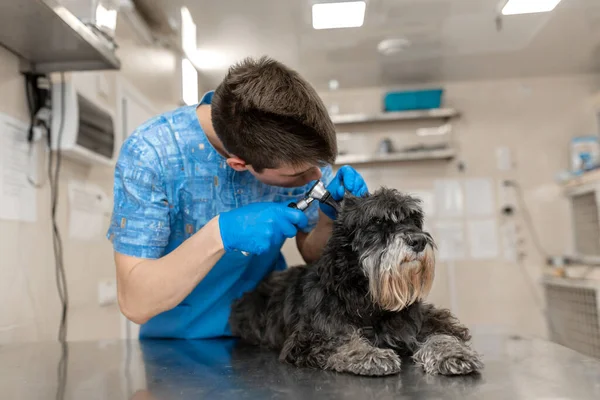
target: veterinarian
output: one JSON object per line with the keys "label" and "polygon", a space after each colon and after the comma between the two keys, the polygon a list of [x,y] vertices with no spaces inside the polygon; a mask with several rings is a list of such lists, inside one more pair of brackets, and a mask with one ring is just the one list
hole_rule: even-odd
{"label": "veterinarian", "polygon": [[259,60],[248,59],[232,67],[217,89],[204,95],[199,105],[182,107],[154,118],[139,127],[124,143],[116,167],[114,181],[114,208],[108,236],[113,243],[117,273],[119,306],[124,315],[134,322],[141,324],[140,338],[206,338],[230,335],[228,320],[232,300],[253,289],[268,273],[288,267],[280,251],[285,239],[295,237],[298,249],[307,263],[317,259],[330,235],[335,212],[326,205],[312,206],[304,212],[287,207],[290,202],[300,200],[315,180],[322,179],[336,200],[341,200],[345,191],[359,196],[368,191],[365,182],[355,170],[347,166],[342,167],[334,177],[330,166],[337,154],[335,129],[322,102],[313,88],[294,71],[271,59],[263,58]]}

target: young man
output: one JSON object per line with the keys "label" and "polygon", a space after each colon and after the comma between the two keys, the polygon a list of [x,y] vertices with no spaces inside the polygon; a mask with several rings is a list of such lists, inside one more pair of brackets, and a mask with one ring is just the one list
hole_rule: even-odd
{"label": "young man", "polygon": [[348,166],[342,167],[334,178],[330,166],[337,154],[335,130],[324,106],[314,89],[294,71],[271,59],[263,58],[259,60],[249,59],[232,67],[216,91],[207,93],[198,106],[183,107],[150,120],[135,131],[123,145],[115,172],[113,218],[108,234],[114,245],[120,309],[129,319],[142,325],[140,333],[141,338],[205,338],[229,335],[228,322],[231,301],[254,288],[270,272],[287,267],[280,250],[285,239],[295,237],[299,251],[307,262],[317,259],[330,235],[335,212],[330,207],[313,205],[304,213],[286,206],[302,198],[315,180],[322,179],[336,200],[341,200],[345,191],[362,196],[368,189],[358,173]]}

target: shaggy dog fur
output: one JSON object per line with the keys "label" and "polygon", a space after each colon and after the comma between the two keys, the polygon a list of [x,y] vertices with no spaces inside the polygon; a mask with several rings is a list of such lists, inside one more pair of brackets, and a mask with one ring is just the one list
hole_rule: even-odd
{"label": "shaggy dog fur", "polygon": [[346,196],[329,240],[320,259],[314,264],[272,273],[253,291],[246,294],[233,304],[230,322],[232,333],[251,343],[280,351],[280,360],[299,366],[376,376],[394,374],[400,371],[402,356],[410,356],[430,374],[456,375],[473,373],[483,367],[478,354],[469,347],[470,333],[448,310],[439,309],[423,302],[433,283],[434,271],[434,244],[430,235],[423,231],[423,214],[418,200],[390,189],[381,189],[376,193],[361,198]]}

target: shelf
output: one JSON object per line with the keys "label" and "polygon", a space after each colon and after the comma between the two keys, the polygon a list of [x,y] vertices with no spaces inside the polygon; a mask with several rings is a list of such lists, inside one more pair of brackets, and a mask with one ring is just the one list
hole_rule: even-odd
{"label": "shelf", "polygon": [[563,188],[569,191],[575,190],[582,187],[586,187],[590,185],[596,185],[600,183],[600,168],[595,170],[585,172],[581,175],[572,177],[562,183]]}
{"label": "shelf", "polygon": [[347,164],[368,164],[394,162],[418,161],[437,160],[450,160],[454,158],[456,154],[455,149],[444,149],[442,150],[434,150],[403,153],[394,153],[382,155],[374,154],[350,154],[338,156],[335,163],[336,165]]}
{"label": "shelf", "polygon": [[448,108],[439,108],[441,109],[436,109],[413,111],[393,112],[389,112],[374,114],[361,114],[363,113],[354,114],[332,115],[331,118],[334,124],[340,125],[345,124],[363,123],[389,121],[404,121],[413,120],[436,119],[447,119],[459,116],[460,114],[457,110]]}
{"label": "shelf", "polygon": [[77,18],[56,0],[10,0],[0,2],[0,44],[19,56],[25,61],[24,70],[46,73],[64,71],[119,69],[121,64],[115,54],[112,44],[105,38],[97,34]]}

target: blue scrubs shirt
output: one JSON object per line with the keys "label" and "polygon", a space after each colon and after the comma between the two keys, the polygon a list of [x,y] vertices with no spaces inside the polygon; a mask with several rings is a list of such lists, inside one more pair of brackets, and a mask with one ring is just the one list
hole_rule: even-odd
{"label": "blue scrubs shirt", "polygon": [[[171,252],[218,214],[256,202],[276,202],[287,203],[301,199],[312,184],[297,188],[283,188],[265,185],[259,181],[248,171],[238,172],[228,166],[225,159],[212,147],[198,121],[195,106],[186,106],[153,118],[138,128],[123,144],[115,170],[114,187],[114,206],[111,223],[107,236],[112,242],[115,251],[133,257],[152,259],[159,258]],[[265,254],[246,256],[238,252],[227,252],[188,296],[175,308],[154,317],[140,328],[140,338],[180,338],[193,339],[231,336],[228,321],[232,301],[256,287],[259,282],[272,271],[285,269],[287,265],[281,253],[281,244]],[[306,231],[313,229],[318,220],[318,206],[312,205],[306,212],[310,223]],[[323,167],[323,181],[328,184],[333,178],[331,166]],[[199,104],[210,104],[213,93],[209,91]]]}

